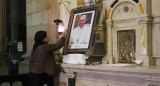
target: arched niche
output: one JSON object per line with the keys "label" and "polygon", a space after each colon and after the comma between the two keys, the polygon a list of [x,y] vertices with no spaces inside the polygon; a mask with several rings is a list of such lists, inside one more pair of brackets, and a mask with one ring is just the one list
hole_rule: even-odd
{"label": "arched niche", "polygon": [[126,1],[119,3],[114,7],[112,12],[111,15],[111,20],[114,21],[118,21],[121,20],[119,21],[126,20],[136,18],[140,16],[141,16],[140,11],[135,4],[132,3],[127,1]]}
{"label": "arched niche", "polygon": [[106,19],[107,27],[107,33],[106,38],[107,38],[106,42],[107,48],[107,53],[102,62],[105,63],[113,64],[120,63],[133,63],[134,60],[141,60],[143,61],[143,65],[153,65],[154,63],[154,61],[151,55],[151,42],[148,41],[151,40],[151,24],[152,20],[147,11],[143,5],[143,3],[136,0],[122,0],[124,1],[119,0],[115,0],[108,8],[107,15],[107,21]]}

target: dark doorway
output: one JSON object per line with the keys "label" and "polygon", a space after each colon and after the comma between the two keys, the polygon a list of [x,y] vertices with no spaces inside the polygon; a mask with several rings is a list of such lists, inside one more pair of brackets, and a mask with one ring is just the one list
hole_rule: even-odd
{"label": "dark doorway", "polygon": [[[5,3],[5,13],[6,11],[5,20],[6,24],[5,25],[4,31],[5,35],[4,38],[4,47],[5,45],[4,51],[10,54],[14,54],[10,56],[18,58],[19,56],[19,54],[24,54],[26,51],[26,0],[6,0]],[[17,42],[22,42],[23,44],[23,51],[19,53],[17,50]]]}

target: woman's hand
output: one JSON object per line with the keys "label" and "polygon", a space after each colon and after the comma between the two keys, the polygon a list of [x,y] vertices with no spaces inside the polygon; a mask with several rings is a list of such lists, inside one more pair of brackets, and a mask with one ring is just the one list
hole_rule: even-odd
{"label": "woman's hand", "polygon": [[63,31],[62,33],[62,37],[66,37],[66,31]]}

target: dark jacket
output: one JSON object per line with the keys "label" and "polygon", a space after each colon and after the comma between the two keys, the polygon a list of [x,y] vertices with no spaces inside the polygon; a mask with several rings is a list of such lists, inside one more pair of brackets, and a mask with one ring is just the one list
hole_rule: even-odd
{"label": "dark jacket", "polygon": [[55,51],[59,49],[63,46],[65,42],[65,38],[63,36],[58,43],[54,44],[48,44],[46,43],[39,45],[38,46],[34,51],[32,51],[30,59],[29,72],[35,73],[37,74],[48,73],[46,74],[52,75],[56,73],[57,72],[55,59],[54,56],[53,51]]}

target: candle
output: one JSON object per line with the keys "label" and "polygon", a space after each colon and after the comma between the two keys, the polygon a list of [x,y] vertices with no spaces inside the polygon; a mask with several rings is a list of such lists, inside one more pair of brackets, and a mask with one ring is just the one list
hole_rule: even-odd
{"label": "candle", "polygon": [[63,23],[59,23],[58,28],[58,32],[62,32],[65,31],[65,28]]}

